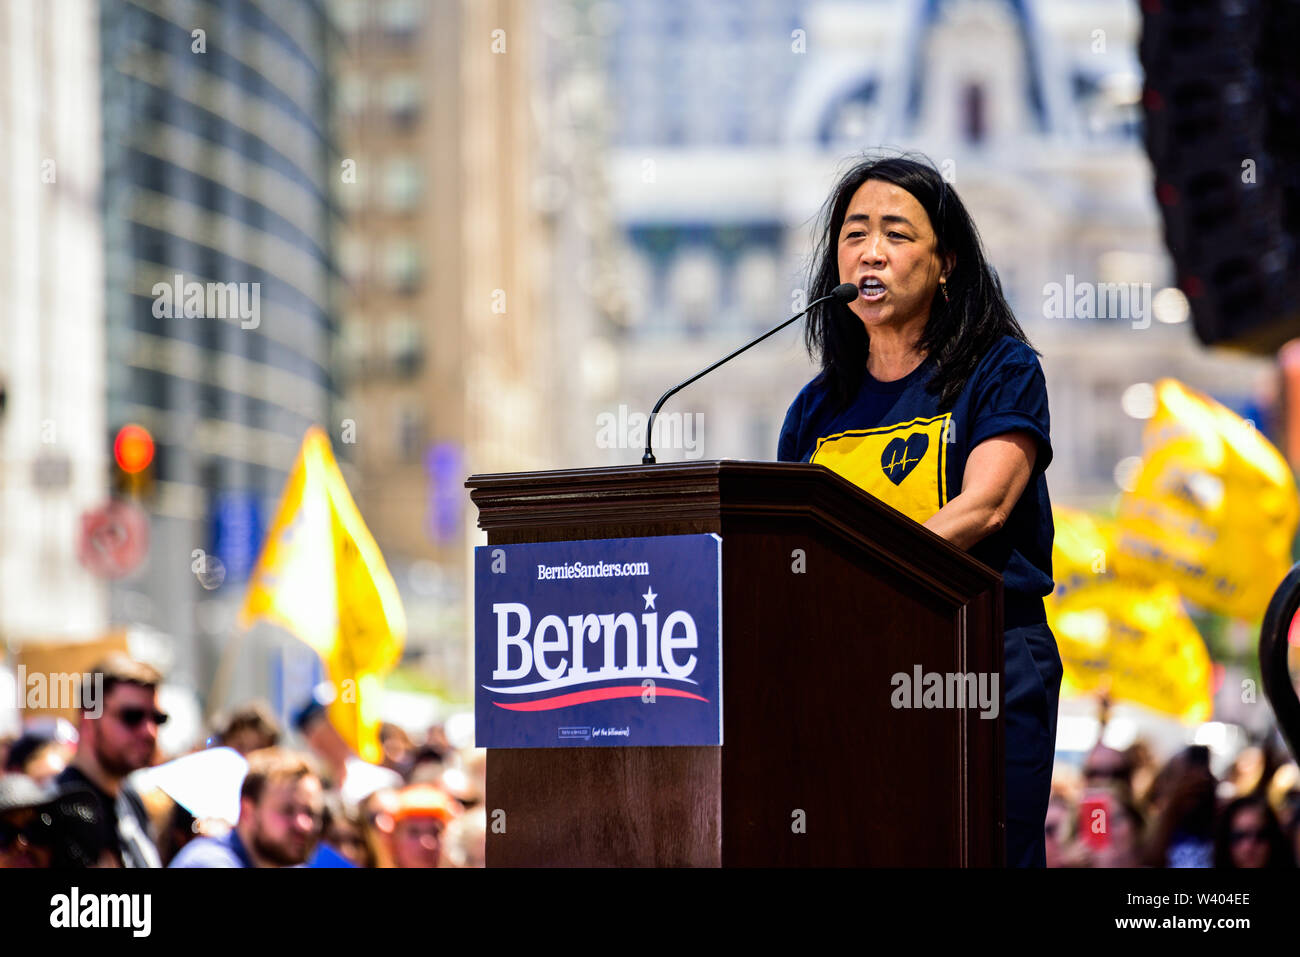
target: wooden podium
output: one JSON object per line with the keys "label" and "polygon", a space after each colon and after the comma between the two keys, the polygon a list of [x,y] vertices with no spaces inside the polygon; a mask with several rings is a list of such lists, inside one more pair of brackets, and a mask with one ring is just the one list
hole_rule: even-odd
{"label": "wooden podium", "polygon": [[[708,533],[721,535],[723,747],[491,749],[487,759],[487,866],[999,866],[1004,863],[1003,652],[1002,584],[1000,574],[820,465],[722,460],[640,466],[470,476],[467,482],[489,545]],[[999,675],[996,718],[983,717],[973,701],[968,708],[900,706],[899,675],[913,679],[919,673]],[[492,828],[496,809],[504,810],[504,833]]]}

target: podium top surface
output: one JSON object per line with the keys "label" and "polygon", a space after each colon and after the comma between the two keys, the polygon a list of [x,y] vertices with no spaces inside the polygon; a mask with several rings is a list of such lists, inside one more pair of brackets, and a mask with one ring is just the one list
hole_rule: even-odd
{"label": "podium top surface", "polygon": [[471,475],[465,483],[479,512],[478,527],[488,532],[490,544],[531,541],[588,539],[710,532],[720,533],[765,526],[791,528],[791,521],[813,524],[849,541],[871,557],[924,581],[928,587],[955,597],[1001,587],[1000,573],[820,464],[721,459],[656,464]]}

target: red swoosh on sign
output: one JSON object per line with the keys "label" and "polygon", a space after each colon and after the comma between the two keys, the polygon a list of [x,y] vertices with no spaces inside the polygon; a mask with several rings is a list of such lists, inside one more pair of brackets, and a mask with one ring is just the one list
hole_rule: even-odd
{"label": "red swoosh on sign", "polygon": [[[494,706],[513,711],[538,711],[551,710],[594,701],[641,696],[648,689],[638,686],[620,686],[600,689],[591,689],[533,701],[510,704],[494,701]],[[708,699],[680,689],[656,687],[653,693],[657,696],[690,698],[708,703]]]}

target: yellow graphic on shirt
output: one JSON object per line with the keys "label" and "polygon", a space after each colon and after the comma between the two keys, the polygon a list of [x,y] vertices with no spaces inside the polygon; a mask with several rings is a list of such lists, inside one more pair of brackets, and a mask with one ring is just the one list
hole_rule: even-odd
{"label": "yellow graphic on shirt", "polygon": [[857,485],[873,496],[918,522],[924,522],[948,502],[946,482],[946,437],[950,437],[951,413],[865,430],[852,430],[820,438],[810,459],[812,463],[823,465]]}

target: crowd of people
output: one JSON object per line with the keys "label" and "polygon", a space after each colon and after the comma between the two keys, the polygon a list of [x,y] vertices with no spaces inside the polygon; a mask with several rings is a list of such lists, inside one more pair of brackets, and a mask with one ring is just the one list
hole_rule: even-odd
{"label": "crowd of people", "polygon": [[1100,745],[1091,750],[1079,771],[1057,765],[1045,826],[1048,867],[1259,868],[1294,868],[1300,851],[1300,769],[1272,747],[1245,747],[1221,779],[1213,773],[1210,750],[1203,746],[1186,747],[1160,766],[1145,743],[1139,742],[1122,751]]}
{"label": "crowd of people", "polygon": [[[294,716],[293,724],[307,745],[302,751],[285,746],[285,734],[264,706],[252,702],[215,720],[199,761],[190,754],[186,768],[215,772],[184,787],[170,786],[169,777],[136,773],[159,764],[158,730],[169,718],[158,706],[159,673],[148,665],[117,654],[90,671],[102,681],[75,729],[63,719],[28,727],[16,739],[0,740],[0,867],[483,867],[485,832],[483,751],[453,747],[439,724],[418,741],[395,724],[381,727],[382,765],[361,761],[328,720],[326,702],[314,698]],[[223,773],[233,801],[231,814],[207,813],[215,804],[204,791],[219,791]]]}
{"label": "crowd of people", "polygon": [[[220,773],[179,788],[137,772],[159,765],[158,730],[168,717],[159,707],[160,674],[149,666],[118,654],[91,671],[103,679],[93,710],[83,710],[77,728],[62,719],[29,726],[16,738],[0,741],[0,867],[481,867],[485,861],[484,751],[451,746],[442,726],[434,725],[419,742],[395,725],[382,726],[382,764],[365,763],[351,750],[329,720],[326,701],[313,698],[292,719],[306,748],[285,747],[285,735],[264,706],[252,702],[215,720],[205,747],[186,757],[188,768],[224,766],[232,801],[229,812],[208,813],[216,804],[192,796],[219,789]],[[1045,828],[1048,867],[1147,867],[1292,868],[1300,855],[1300,768],[1277,749],[1258,746],[1244,749],[1221,780],[1214,774],[1208,747],[1186,747],[1161,766],[1141,742],[1123,751],[1097,745],[1080,768],[1057,764]]]}

